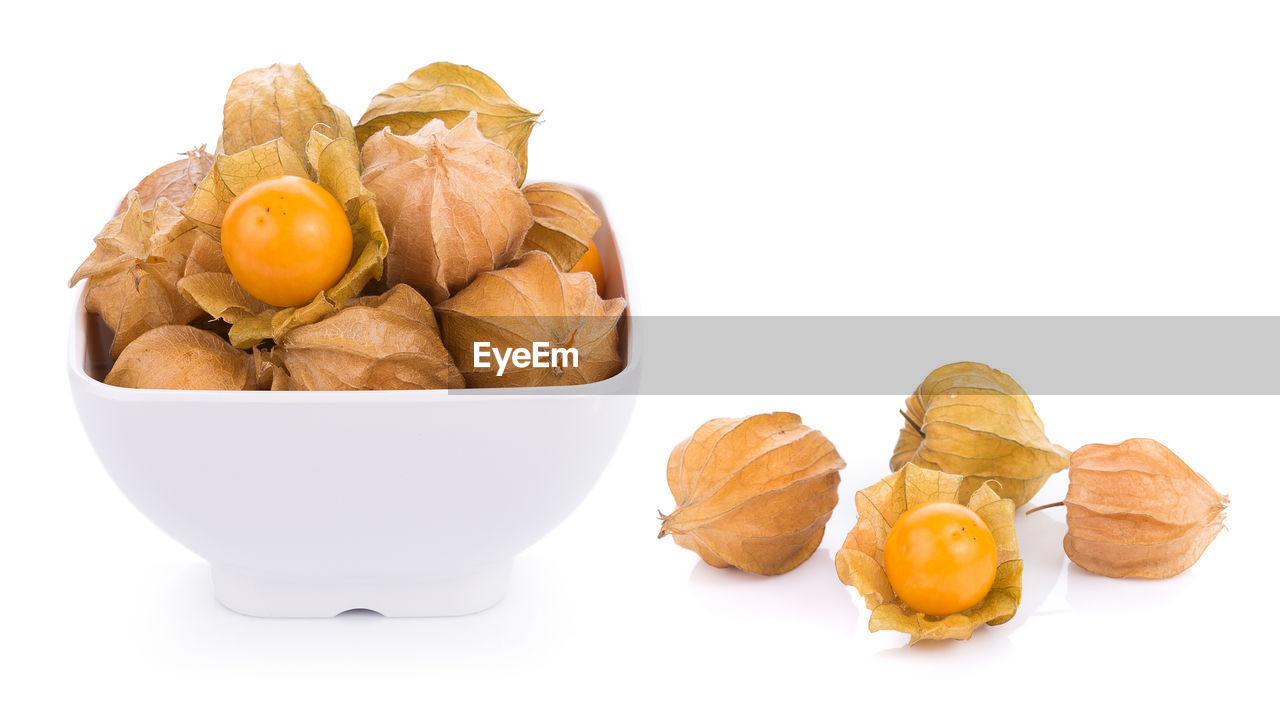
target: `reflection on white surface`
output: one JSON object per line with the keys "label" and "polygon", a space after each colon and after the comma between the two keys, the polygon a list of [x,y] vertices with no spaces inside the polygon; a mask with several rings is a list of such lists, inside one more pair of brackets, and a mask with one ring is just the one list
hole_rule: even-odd
{"label": "reflection on white surface", "polygon": [[696,560],[689,575],[689,603],[712,614],[723,615],[744,620],[750,623],[761,623],[762,616],[775,617],[768,622],[800,627],[837,627],[845,625],[852,629],[866,613],[861,612],[860,598],[849,594],[836,576],[832,552],[822,546],[805,562],[786,574],[769,577],[755,575],[732,568],[719,569]]}
{"label": "reflection on white surface", "polygon": [[[1274,403],[1266,398],[1041,398],[1035,403],[1053,438],[1068,446],[1156,433],[1232,497],[1228,528],[1188,573],[1160,582],[1107,579],[1069,564],[1060,545],[1065,529],[1061,508],[1015,518],[1025,565],[1023,603],[1010,623],[979,629],[970,641],[907,645],[904,634],[868,631],[863,600],[836,578],[832,557],[856,519],[854,492],[886,474],[888,451],[898,432],[900,397],[807,397],[642,397],[618,452],[594,491],[563,525],[516,560],[509,596],[493,609],[473,616],[442,619],[390,619],[359,613],[328,620],[253,619],[229,612],[212,599],[207,567],[140,517],[115,489],[81,437],[71,437],[44,452],[52,462],[7,478],[5,529],[5,564],[25,572],[19,583],[3,586],[8,613],[5,638],[23,639],[13,675],[36,679],[52,701],[74,696],[76,689],[54,681],[59,668],[76,668],[100,692],[165,687],[170,695],[196,688],[226,705],[250,684],[269,698],[391,706],[437,691],[455,701],[517,703],[536,694],[581,703],[623,692],[640,702],[670,702],[670,694],[711,703],[734,691],[779,703],[830,702],[856,685],[868,703],[893,700],[907,687],[924,702],[942,698],[998,667],[1010,694],[1027,697],[1050,689],[1062,698],[1137,697],[1133,678],[1188,677],[1204,692],[1243,687],[1255,662],[1255,632],[1246,625],[1226,622],[1211,610],[1242,587],[1274,585],[1274,568],[1255,563],[1270,556],[1267,505],[1279,496],[1276,477],[1260,475],[1240,440],[1265,440]],[[822,545],[810,560],[786,575],[770,578],[708,567],[691,552],[657,537],[656,508],[671,509],[664,473],[670,447],[708,418],[779,409],[796,411],[831,438],[848,464]],[[1067,477],[1058,473],[1029,506],[1062,499]],[[1091,680],[1080,687],[1061,688],[1063,667]],[[74,422],[69,401],[56,403],[57,417]]]}

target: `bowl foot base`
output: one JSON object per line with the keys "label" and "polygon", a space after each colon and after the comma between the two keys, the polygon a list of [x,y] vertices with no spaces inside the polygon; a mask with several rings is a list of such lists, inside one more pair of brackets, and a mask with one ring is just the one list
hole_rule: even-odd
{"label": "bowl foot base", "polygon": [[214,564],[212,570],[215,595],[219,602],[233,611],[255,617],[325,618],[355,609],[367,609],[388,617],[415,617],[458,616],[482,611],[498,603],[505,595],[512,563],[506,561],[498,564],[472,568],[429,577],[387,577],[295,576],[266,573],[234,566]]}

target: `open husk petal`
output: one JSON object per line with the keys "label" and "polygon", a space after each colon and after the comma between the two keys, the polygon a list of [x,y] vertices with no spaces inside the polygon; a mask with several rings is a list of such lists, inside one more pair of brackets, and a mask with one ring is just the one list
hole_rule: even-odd
{"label": "open husk petal", "polygon": [[1071,456],[1069,473],[1070,483],[1066,499],[1068,532],[1064,539],[1064,549],[1072,561],[1086,570],[1107,576],[1161,579],[1178,575],[1194,564],[1223,528],[1228,497],[1217,492],[1210,483],[1167,448],[1155,440],[1138,438],[1113,445],[1093,444],[1082,447]]}
{"label": "open husk petal", "polygon": [[219,243],[215,241],[201,230],[196,236],[184,268],[183,276],[209,272],[229,274],[229,269],[227,265]]}
{"label": "open husk petal", "polygon": [[995,581],[987,596],[970,610],[942,616],[929,615],[915,610],[897,598],[884,570],[884,545],[890,530],[900,515],[910,508],[929,502],[960,502],[966,478],[907,463],[900,470],[857,493],[855,497],[858,519],[836,556],[835,565],[841,582],[857,589],[871,612],[869,627],[872,631],[893,630],[909,634],[913,645],[923,639],[968,639],[977,627],[1005,623],[1015,615],[1021,596],[1022,564],[1013,523],[1014,503],[996,494],[992,483],[985,483],[968,495],[964,504],[981,517],[991,530],[997,547],[997,568]]}
{"label": "open husk petal", "polygon": [[[618,321],[626,307],[625,298],[601,300],[589,273],[561,273],[547,254],[532,251],[503,269],[482,274],[460,293],[436,307],[445,346],[449,350],[470,387],[505,387],[585,384],[609,378],[622,370],[623,359],[619,349]],[[493,357],[485,367],[475,362],[475,343],[488,342],[493,349],[533,349],[535,343],[548,343],[551,348],[575,348],[578,354],[577,366],[508,368],[501,376]]]}
{"label": "open husk petal", "polygon": [[189,325],[168,325],[149,330],[130,343],[119,356],[105,379],[107,385],[146,389],[247,390],[257,389],[270,380],[269,364],[256,353],[248,353],[234,348],[216,334]]}
{"label": "open husk petal", "polygon": [[518,160],[517,185],[523,184],[528,162],[527,152],[529,137],[539,115],[517,105],[495,81],[483,73],[468,66],[438,61],[415,71],[404,81],[396,83],[374,97],[355,129],[361,146],[371,136],[385,128],[398,135],[408,135],[416,132],[432,120],[439,120],[451,129],[474,112],[481,134],[511,153]]}
{"label": "open husk petal", "polygon": [[202,230],[216,242],[220,243],[222,220],[228,206],[241,192],[264,180],[287,175],[306,178],[310,177],[300,154],[291,148],[283,138],[277,138],[234,153],[217,155],[209,172],[197,187],[191,198],[182,208],[183,214],[199,225]]}
{"label": "open husk petal", "polygon": [[524,238],[520,252],[542,251],[550,255],[561,271],[570,271],[588,251],[591,241],[603,222],[578,191],[558,183],[542,182],[524,186],[522,191],[531,208],[533,223]]}
{"label": "open husk petal", "polygon": [[379,296],[354,299],[344,309],[315,323],[294,328],[281,337],[272,353],[287,373],[289,380],[281,382],[281,388],[312,390],[424,389],[460,388],[465,386],[464,380],[441,341],[432,308],[424,298],[409,286],[399,285]]}
{"label": "open husk petal", "polygon": [[804,425],[796,414],[781,412],[736,419],[715,419],[706,423],[672,450],[667,467],[668,484],[677,505],[671,514],[663,516],[658,538],[671,534],[676,544],[696,552],[708,564],[718,567],[734,567],[760,575],[777,575],[791,570],[810,557],[822,540],[826,524],[838,499],[839,472],[845,465],[832,443],[820,432]]}
{"label": "open husk petal", "polygon": [[166,197],[157,197],[155,208],[145,209],[137,192],[130,192],[126,210],[108,222],[95,239],[95,248],[71,277],[69,286],[86,279],[85,300],[87,311],[101,316],[114,334],[110,354],[114,359],[135,339],[152,328],[165,325],[190,323],[201,311],[184,299],[177,286],[186,269],[189,255],[197,243],[199,231]]}
{"label": "open husk petal", "polygon": [[909,462],[965,477],[958,499],[963,503],[971,493],[990,480],[1001,497],[1012,499],[1017,507],[1025,504],[1043,485],[1049,476],[1067,466],[1071,452],[1050,442],[1029,397],[1017,382],[1003,372],[980,363],[958,362],[935,369],[906,401],[905,422],[890,462],[890,470],[896,471]]}
{"label": "open husk petal", "polygon": [[376,196],[388,232],[387,279],[389,284],[406,283],[421,291],[432,304],[438,304],[467,286],[480,273],[501,268],[516,256],[533,221],[530,205],[517,186],[518,165],[512,153],[484,137],[478,130],[475,116],[469,116],[450,130],[440,121],[431,121],[415,132],[401,137],[386,129],[371,135],[362,148],[364,166],[363,181]]}
{"label": "open husk petal", "polygon": [[229,335],[232,345],[248,349],[267,339],[278,339],[293,328],[315,322],[338,311],[350,299],[358,295],[369,282],[380,277],[388,244],[372,193],[361,184],[358,152],[353,141],[336,134],[330,126],[318,125],[309,134],[305,157],[297,155],[281,137],[232,155],[220,155],[183,212],[215,243],[220,243],[222,216],[237,195],[262,180],[287,175],[313,179],[332,194],[343,206],[353,233],[353,257],[346,273],[333,287],[318,293],[308,305],[283,309],[272,307],[250,296],[229,274],[224,262],[215,263],[210,255],[209,270],[185,276],[178,285],[185,297],[210,315],[232,324]]}

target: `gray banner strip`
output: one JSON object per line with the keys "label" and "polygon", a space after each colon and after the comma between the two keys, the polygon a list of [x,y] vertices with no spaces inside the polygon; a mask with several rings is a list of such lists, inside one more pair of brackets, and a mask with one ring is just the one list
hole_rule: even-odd
{"label": "gray banner strip", "polygon": [[635,390],[648,394],[909,394],[930,371],[943,364],[963,360],[983,362],[1012,375],[1030,394],[1280,394],[1280,317],[639,317],[631,318],[640,373]]}

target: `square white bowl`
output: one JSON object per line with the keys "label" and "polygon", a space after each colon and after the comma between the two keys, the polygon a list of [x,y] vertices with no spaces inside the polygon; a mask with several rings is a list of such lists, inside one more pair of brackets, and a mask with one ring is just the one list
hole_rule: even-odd
{"label": "square white bowl", "polygon": [[[513,389],[317,392],[142,390],[104,385],[110,334],[99,317],[87,315],[81,290],[73,313],[68,364],[73,396],[87,435],[108,473],[132,503],[161,529],[211,563],[215,595],[225,606],[247,615],[273,617],[328,617],[350,609],[370,609],[388,616],[440,616],[466,614],[490,607],[504,597],[512,559],[555,527],[583,500],[611,458],[631,416],[639,371],[629,306],[619,324],[624,370],[610,379],[585,385]],[[605,221],[595,238],[605,265],[607,298],[629,295],[623,264],[608,218],[595,196],[583,191]]]}

